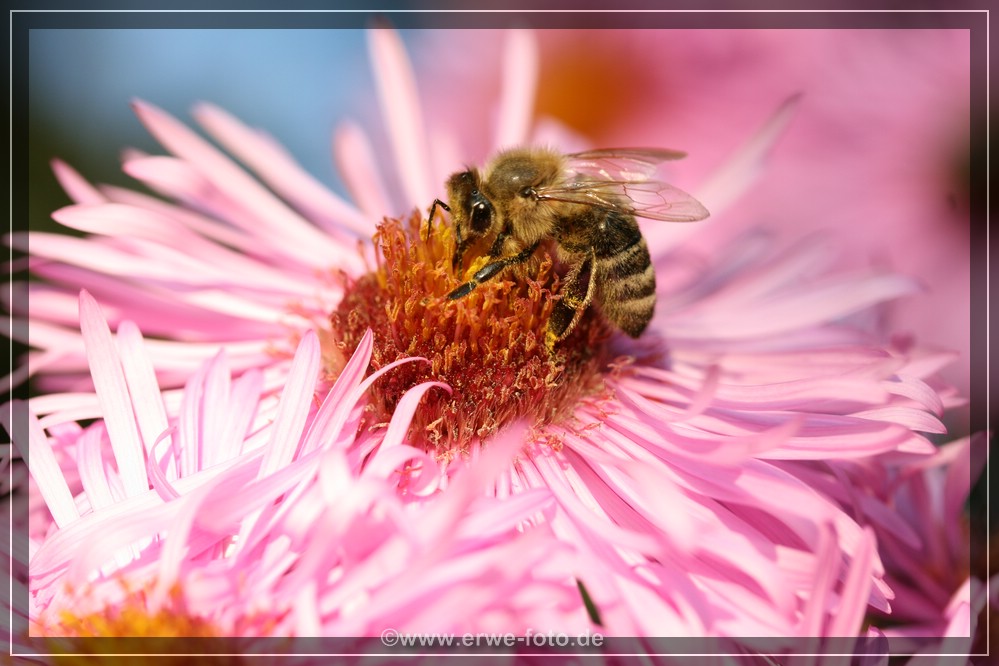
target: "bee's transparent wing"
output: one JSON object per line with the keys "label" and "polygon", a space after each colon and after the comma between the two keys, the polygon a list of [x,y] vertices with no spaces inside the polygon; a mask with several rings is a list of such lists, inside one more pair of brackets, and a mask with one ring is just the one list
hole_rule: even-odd
{"label": "bee's transparent wing", "polygon": [[685,153],[663,149],[630,148],[593,150],[567,155],[565,176],[558,186],[537,189],[537,198],[583,204],[646,218],[667,221],[681,222],[701,220],[708,216],[708,211],[691,195],[677,188],[653,178],[661,162],[683,157]]}
{"label": "bee's transparent wing", "polygon": [[579,173],[595,179],[618,180],[650,180],[662,162],[679,159],[686,156],[686,152],[657,148],[612,148],[585,151],[567,155],[568,168]]}

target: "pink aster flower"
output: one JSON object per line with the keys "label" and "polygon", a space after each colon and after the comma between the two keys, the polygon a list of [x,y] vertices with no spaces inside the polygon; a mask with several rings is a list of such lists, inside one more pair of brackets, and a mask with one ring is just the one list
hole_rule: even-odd
{"label": "pink aster flower", "polygon": [[[396,171],[384,176],[365,132],[351,123],[338,130],[333,148],[356,203],[339,200],[306,174],[270,139],[209,104],[196,107],[195,118],[209,134],[260,177],[258,182],[215,147],[152,105],[136,102],[135,111],[171,156],[126,155],[125,170],[166,198],[91,185],[62,163],[55,170],[76,204],[53,214],[57,221],[91,235],[81,239],[31,234],[32,270],[47,281],[20,286],[30,293],[28,372],[51,393],[30,400],[30,445],[49,451],[32,470],[41,518],[32,525],[31,591],[45,605],[69,600],[66,584],[92,583],[94,572],[134,575],[133,587],[154,579],[150,598],[161,605],[176,582],[193,608],[229,632],[368,632],[408,617],[414,629],[517,626],[517,616],[552,630],[596,623],[608,634],[627,636],[814,636],[857,632],[869,608],[890,614],[892,597],[874,531],[842,508],[838,494],[811,482],[807,470],[933,453],[924,433],[942,432],[939,415],[958,398],[933,376],[951,355],[927,352],[870,325],[869,308],[915,290],[912,281],[871,269],[834,273],[830,246],[811,238],[791,244],[752,232],[705,255],[698,241],[714,224],[645,226],[659,285],[657,316],[638,342],[610,333],[591,311],[551,359],[537,342],[555,289],[549,261],[527,281],[495,280],[457,303],[445,296],[459,282],[449,269],[453,242],[445,226],[417,215],[382,222],[373,248],[365,242],[379,219],[427,207],[462,160],[461,137],[424,123],[412,73],[393,32],[373,31],[371,49]],[[580,141],[556,126],[529,127],[535,50],[529,33],[509,35],[493,146]],[[716,174],[693,190],[717,218],[747,186],[791,111],[786,106]],[[287,613],[257,625],[251,591],[284,602]],[[117,342],[86,295],[78,331],[75,302],[81,286],[100,302]],[[117,464],[101,463],[106,441]],[[94,597],[115,599],[107,584]],[[465,577],[434,577],[457,568]],[[344,541],[325,539],[317,524]]]}

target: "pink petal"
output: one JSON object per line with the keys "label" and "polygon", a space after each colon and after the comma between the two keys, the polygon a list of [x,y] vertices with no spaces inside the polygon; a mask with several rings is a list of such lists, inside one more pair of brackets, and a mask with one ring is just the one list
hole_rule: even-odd
{"label": "pink petal", "polygon": [[[147,471],[152,487],[164,502],[174,501],[181,495],[170,482],[162,468],[158,457],[157,449],[162,442],[171,442],[170,438],[174,435],[175,429],[171,428],[163,433],[161,437],[154,441],[147,462]],[[179,473],[175,466],[170,470],[173,474],[173,478],[179,478]],[[163,458],[168,458],[169,454]]]}
{"label": "pink petal", "polygon": [[868,410],[854,413],[853,416],[898,424],[915,431],[941,434],[946,433],[946,428],[940,420],[931,414],[915,409],[899,407],[885,407],[877,409]]}
{"label": "pink petal", "polygon": [[80,418],[66,417],[54,419],[50,423],[47,417],[39,420],[46,429],[52,424],[84,420],[91,418],[100,418],[100,406],[96,396],[92,393],[51,393],[33,397],[28,402],[30,408],[33,413],[40,415],[50,415],[66,412],[81,413],[86,415]]}
{"label": "pink petal", "polygon": [[521,528],[526,518],[542,513],[553,505],[553,495],[546,489],[538,488],[519,493],[506,499],[487,502],[465,518],[459,528],[459,536],[484,540],[514,530]]}
{"label": "pink petal", "polygon": [[244,452],[236,447],[241,447],[256,413],[262,390],[263,374],[252,368],[234,382],[229,401],[228,422],[224,430],[223,437],[225,441],[221,445],[221,450],[239,453]]}
{"label": "pink petal", "polygon": [[103,203],[106,199],[100,192],[91,185],[77,172],[67,164],[59,159],[54,159],[51,164],[54,173],[60,185],[75,202],[82,204],[90,204]]}
{"label": "pink petal", "polygon": [[525,30],[509,30],[506,35],[499,106],[497,113],[498,125],[493,145],[496,150],[523,145],[527,141],[529,127],[533,118],[535,93],[539,67],[538,48],[536,38],[532,32]]}
{"label": "pink petal", "polygon": [[321,224],[328,232],[339,233],[344,226],[366,236],[372,232],[371,219],[366,219],[357,209],[335,195],[301,167],[280,144],[264,132],[251,129],[223,109],[209,103],[200,103],[195,108],[193,114],[200,124],[228,150],[260,175],[265,182],[284,198],[300,208],[309,218]]}
{"label": "pink petal", "polygon": [[709,218],[696,224],[657,225],[647,237],[653,258],[656,262],[664,251],[696,232],[701,234],[705,227],[714,223],[728,207],[742,195],[756,179],[773,147],[782,135],[796,110],[798,100],[797,95],[785,101],[757,132],[702,184],[692,192],[710,213]]}
{"label": "pink petal", "polygon": [[383,110],[383,121],[389,133],[394,159],[404,195],[404,205],[422,207],[434,199],[434,188],[430,185],[428,177],[431,164],[429,148],[425,141],[424,126],[415,78],[398,33],[388,29],[374,29],[369,32],[369,52],[373,67],[380,105]]}
{"label": "pink petal", "polygon": [[205,377],[202,399],[201,430],[199,443],[201,451],[201,465],[207,467],[234,456],[238,451],[245,432],[233,432],[229,429],[231,381],[231,376],[225,352],[221,350],[215,358],[210,361]]}
{"label": "pink petal", "polygon": [[[56,524],[60,528],[71,524],[81,518],[74,499],[48,439],[34,415],[29,410],[26,403],[19,400],[9,402],[9,409],[0,413],[0,418],[21,458],[27,461],[29,471]],[[19,423],[26,423],[26,431],[20,430]]]}
{"label": "pink petal", "polygon": [[132,410],[131,399],[114,340],[95,300],[85,290],[80,295],[80,325],[96,393],[100,402],[115,459],[128,496],[136,496],[149,488],[144,455],[144,450]]}
{"label": "pink petal", "polygon": [[[660,553],[663,547],[656,534],[633,532],[600,517],[599,513],[592,510],[593,499],[580,484],[571,484],[565,473],[550,456],[536,456],[532,459],[533,467],[540,475],[536,486],[551,488],[560,506],[579,527],[598,536],[609,543],[654,556]],[[531,469],[526,466],[522,470]]]}
{"label": "pink petal", "polygon": [[96,511],[114,503],[115,499],[113,495],[106,475],[102,453],[103,436],[106,429],[98,423],[85,430],[77,442],[77,465],[82,486],[92,509]]}
{"label": "pink petal", "polygon": [[[370,329],[365,332],[351,357],[327,394],[310,426],[304,441],[302,452],[304,454],[321,447],[324,442],[329,442],[341,429],[346,418],[346,410],[340,409],[350,391],[356,388],[368,366],[373,345],[373,335]],[[341,418],[335,423],[333,415],[337,415]]]}
{"label": "pink petal", "polygon": [[[159,214],[200,235],[213,240],[221,245],[231,247],[238,251],[235,256],[253,256],[260,251],[260,240],[240,230],[213,218],[149,195],[118,187],[104,186],[101,190],[111,201],[146,210]],[[134,165],[137,170],[142,160],[166,160],[168,165],[175,158],[163,157],[149,158],[143,157]],[[152,161],[148,169],[142,168],[143,172],[148,171],[151,177],[160,173],[159,169],[153,167]],[[124,164],[126,172],[133,168],[132,160]],[[262,268],[266,268],[257,263]]]}
{"label": "pink petal", "polygon": [[871,590],[871,568],[875,554],[875,536],[868,526],[861,532],[861,538],[852,558],[850,567],[841,593],[838,611],[833,613],[828,630],[829,636],[853,636],[860,632],[864,616],[867,610],[866,604]]}
{"label": "pink petal", "polygon": [[199,244],[201,238],[174,224],[169,218],[147,210],[116,203],[104,203],[95,205],[77,205],[64,207],[54,212],[52,218],[67,227],[81,231],[110,236],[132,236],[151,240],[173,247],[184,247],[191,243]]}
{"label": "pink petal", "polygon": [[220,152],[187,128],[159,109],[145,102],[135,101],[132,106],[140,119],[157,139],[173,153],[187,161],[225,195],[230,207],[238,207],[240,214],[229,217],[230,221],[238,224],[240,219],[249,219],[259,224],[258,231],[274,242],[273,249],[280,249],[314,266],[322,267],[328,264],[330,256],[335,256],[339,247],[334,241],[296,214]]}
{"label": "pink petal", "polygon": [[181,477],[187,477],[206,467],[201,462],[202,411],[204,379],[208,367],[204,366],[199,367],[193,376],[189,379],[184,388],[177,425],[177,446],[179,450],[179,472]]}
{"label": "pink petal", "polygon": [[375,381],[384,374],[401,365],[412,362],[429,362],[423,357],[404,357],[382,367],[353,388],[346,398],[336,405],[331,415],[327,431],[333,433],[339,433],[349,415],[351,410]]}
{"label": "pink petal", "polygon": [[[167,524],[177,508],[177,502],[165,504],[156,492],[149,490],[140,495],[120,500],[100,511],[88,514],[50,536],[39,549],[32,560],[32,575],[42,578],[65,569],[72,562],[78,578],[110,559],[114,552],[141,538],[156,533]],[[177,492],[184,495],[222,473],[232,476],[236,483],[249,484],[260,463],[261,452],[257,451],[233,461],[176,481]]]}
{"label": "pink petal", "polygon": [[402,444],[398,444],[387,449],[379,448],[377,454],[366,464],[361,477],[374,477],[395,482],[392,476],[401,467],[415,461],[421,469],[420,476],[427,476],[429,481],[424,481],[420,489],[426,486],[428,482],[434,480],[435,475],[426,470],[436,471],[437,466],[432,457],[421,449]]}
{"label": "pink petal", "polygon": [[143,343],[140,331],[132,322],[124,321],[119,325],[116,338],[125,378],[131,398],[136,420],[148,455],[152,445],[169,427],[166,413],[157,382],[154,368],[143,348]]}
{"label": "pink petal", "polygon": [[393,211],[391,199],[376,163],[374,151],[368,139],[359,126],[350,122],[344,122],[339,125],[334,136],[333,147],[334,158],[339,172],[353,199],[370,220],[375,220]]}
{"label": "pink petal", "polygon": [[810,583],[810,590],[803,614],[800,634],[806,636],[837,635],[825,632],[825,618],[832,596],[832,588],[836,581],[840,563],[839,550],[836,543],[834,530],[831,525],[826,525],[820,532],[819,539],[815,549],[813,579]]}
{"label": "pink petal", "polygon": [[914,292],[917,286],[910,280],[894,274],[860,280],[845,279],[825,280],[826,284],[813,283],[789,293],[734,311],[720,311],[712,308],[699,316],[692,314],[681,322],[673,320],[670,325],[670,335],[675,338],[711,338],[720,340],[777,334],[798,328],[825,323],[869,307],[877,303],[893,299]]}
{"label": "pink petal", "polygon": [[434,544],[432,550],[438,550],[444,546],[445,540],[454,536],[448,536],[449,526],[454,524],[455,517],[462,514],[472,498],[482,493],[485,487],[504,469],[523,446],[526,427],[524,423],[515,423],[491,439],[489,446],[481,455],[477,464],[471,465],[453,481],[439,501],[429,507],[424,526],[419,536],[424,544]]}
{"label": "pink petal", "polygon": [[[177,269],[167,264],[150,262],[148,258],[137,256],[135,249],[141,244],[132,240],[128,248],[96,243],[85,239],[74,238],[56,234],[31,233],[31,250],[34,255],[73,265],[84,267],[95,272],[126,277],[143,277],[174,281],[178,277],[172,272]],[[165,253],[162,248],[155,248],[147,244],[145,247],[152,250],[161,256]],[[16,242],[15,247],[19,246],[21,242]]]}
{"label": "pink petal", "polygon": [[893,394],[908,397],[936,415],[942,415],[944,407],[939,394],[930,386],[918,378],[900,373],[895,377],[895,381],[888,381],[883,384],[887,391]]}
{"label": "pink petal", "polygon": [[[818,403],[829,404],[829,401],[856,402],[862,404],[882,404],[888,398],[888,391],[874,382],[846,377],[821,377],[761,384],[743,385],[720,382],[714,388],[711,405],[725,409],[771,410],[786,409]],[[694,402],[689,396],[694,391],[705,391],[708,387],[699,385],[699,379],[655,368],[636,368],[636,374],[654,381],[645,381],[625,376],[618,379],[621,384],[648,397],[671,402]]]}
{"label": "pink petal", "polygon": [[425,393],[432,388],[439,388],[445,390],[449,395],[453,392],[450,386],[442,382],[424,382],[408,390],[400,400],[394,411],[383,441],[380,448],[383,450],[388,447],[396,446],[402,443],[420,401]]}
{"label": "pink petal", "polygon": [[292,460],[298,448],[300,440],[312,402],[320,367],[320,350],[318,338],[313,330],[306,332],[298,346],[281,398],[280,408],[272,428],[270,439],[258,477],[263,477],[272,473]]}
{"label": "pink petal", "polygon": [[787,126],[797,111],[800,95],[795,95],[784,101],[778,109],[750,139],[731,156],[726,163],[711,176],[709,180],[697,189],[698,198],[714,214],[719,213],[741,195],[757,177],[773,147],[784,133]]}

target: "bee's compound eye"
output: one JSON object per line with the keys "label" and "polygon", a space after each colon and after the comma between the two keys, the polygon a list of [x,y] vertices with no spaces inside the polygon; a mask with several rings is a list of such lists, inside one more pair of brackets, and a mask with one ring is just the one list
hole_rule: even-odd
{"label": "bee's compound eye", "polygon": [[472,230],[476,233],[484,233],[488,230],[492,223],[492,207],[485,199],[474,204],[471,210],[470,223]]}

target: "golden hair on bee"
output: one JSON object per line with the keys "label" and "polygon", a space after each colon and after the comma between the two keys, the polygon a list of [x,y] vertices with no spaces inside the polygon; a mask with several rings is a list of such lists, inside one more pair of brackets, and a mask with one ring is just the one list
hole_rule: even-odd
{"label": "golden hair on bee", "polygon": [[528,261],[543,244],[552,245],[558,257],[568,268],[545,335],[548,350],[569,335],[590,303],[598,303],[605,317],[628,335],[638,338],[652,318],[656,299],[655,277],[648,248],[635,217],[674,222],[696,221],[707,217],[708,211],[690,194],[653,178],[661,161],[683,158],[684,153],[664,149],[644,148],[605,149],[563,154],[549,148],[527,147],[501,151],[480,170],[474,167],[452,174],[446,182],[447,204],[437,199],[429,212],[432,220],[436,205],[450,211],[456,242],[452,263],[456,270],[462,267],[464,255],[474,245],[484,241],[489,262],[448,295],[452,299],[462,298],[507,268]]}

